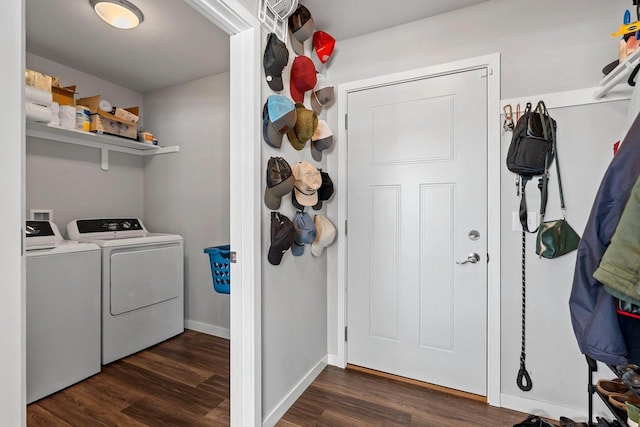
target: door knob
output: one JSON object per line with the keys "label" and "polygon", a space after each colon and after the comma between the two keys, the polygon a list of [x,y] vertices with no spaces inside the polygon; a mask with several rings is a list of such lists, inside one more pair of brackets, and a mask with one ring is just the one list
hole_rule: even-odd
{"label": "door knob", "polygon": [[476,253],[471,253],[465,261],[459,262],[461,261],[457,261],[456,264],[462,265],[467,263],[471,263],[473,264],[477,263],[480,259],[480,256]]}

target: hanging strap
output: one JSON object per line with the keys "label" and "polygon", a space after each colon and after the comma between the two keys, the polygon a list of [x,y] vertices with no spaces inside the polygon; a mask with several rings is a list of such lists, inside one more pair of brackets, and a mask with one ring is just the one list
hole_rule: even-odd
{"label": "hanging strap", "polygon": [[[556,170],[559,192],[561,211],[564,220],[566,217],[566,209],[564,199],[562,183],[560,171],[559,160],[556,142],[556,136],[555,129],[550,118],[549,122],[551,126],[548,131],[544,120],[542,120],[545,139],[549,134],[552,142],[552,148],[555,159]],[[545,172],[541,180],[542,184],[541,193],[541,207],[540,207],[541,223],[544,219],[548,195],[548,163],[550,156],[547,156],[545,163]],[[541,100],[538,105],[539,111],[543,111],[548,118],[548,114],[546,107]]]}
{"label": "hanging strap", "polygon": [[526,317],[525,319],[526,311],[526,233],[523,227],[522,236],[522,291],[521,336],[520,368],[519,369],[516,382],[519,388],[523,391],[530,391],[532,388],[532,381],[529,374],[526,369],[525,362],[526,355],[525,352],[525,333]]}

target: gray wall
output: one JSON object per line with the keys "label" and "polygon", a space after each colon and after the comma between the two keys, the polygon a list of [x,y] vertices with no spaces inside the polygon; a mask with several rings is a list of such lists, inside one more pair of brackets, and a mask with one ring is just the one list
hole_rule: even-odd
{"label": "gray wall", "polygon": [[[500,52],[502,69],[501,91],[502,99],[596,86],[601,78],[601,68],[617,56],[617,41],[608,35],[617,28],[621,13],[629,5],[627,1],[568,0],[564,1],[542,0],[535,4],[522,0],[495,0],[472,7],[360,37],[339,42],[328,69],[328,77],[336,84],[493,53]],[[538,401],[586,413],[586,365],[578,350],[569,320],[568,303],[575,253],[554,261],[535,259],[532,237],[529,241],[527,363],[535,386],[530,393],[522,393],[515,384],[520,346],[520,317],[519,234],[511,231],[511,213],[517,206],[512,174],[505,167],[501,171],[502,261],[501,284],[502,322],[502,394],[531,400],[518,400],[521,409],[534,410]],[[560,109],[551,112],[559,122],[559,148],[570,222],[581,233],[601,177],[611,157],[611,144],[620,136],[618,129],[625,119],[627,101],[606,104]],[[336,310],[337,280],[335,265],[337,260],[335,246],[329,253],[328,348],[329,354],[337,352]],[[549,218],[558,218],[556,191],[552,185]],[[337,124],[337,108],[329,112],[330,125]],[[531,205],[536,206],[535,190],[531,187]],[[509,137],[504,137],[501,148],[506,153]],[[329,210],[329,215],[338,210],[335,203]]]}
{"label": "gray wall", "polygon": [[202,251],[205,247],[229,244],[229,200],[230,194],[229,171],[229,72],[178,85],[145,94],[145,122],[148,129],[158,137],[160,145],[180,145],[180,153],[149,157],[146,161],[144,179],[144,203],[147,225],[152,230],[181,234],[185,240],[185,316],[188,322],[197,322],[211,333],[228,334],[229,324],[229,296],[214,292],[208,258]]}
{"label": "gray wall", "polygon": [[[92,148],[27,137],[26,152],[26,214],[28,218],[30,209],[37,208],[53,209],[54,222],[66,236],[66,225],[71,219],[93,217],[122,216],[144,217],[143,200],[143,186],[144,162],[143,157],[110,151],[109,158],[109,171],[103,171],[100,167],[100,150]],[[90,96],[100,94],[116,105],[132,106],[136,105],[143,106],[142,95],[126,88],[32,54],[26,54],[26,67],[51,75],[60,77],[62,85],[77,85],[77,97]]]}
{"label": "gray wall", "polygon": [[[273,266],[266,260],[270,242],[270,211],[263,203],[262,218],[262,352],[263,418],[269,415],[278,404],[296,385],[327,353],[327,329],[326,278],[327,264],[326,255],[317,258],[312,255],[307,244],[303,256],[295,257],[289,251],[284,255],[281,265]],[[262,177],[266,177],[266,163],[271,156],[282,156],[292,165],[299,161],[307,161],[321,168],[321,164],[312,159],[308,142],[302,151],[296,151],[284,136],[281,149],[274,149],[262,141]],[[295,55],[290,47],[289,64],[283,73],[284,89],[280,94],[289,96],[289,78],[290,68]],[[284,196],[279,211],[291,219],[296,209],[292,206],[290,197]],[[268,87],[263,75],[262,99],[264,103],[269,95],[276,94]],[[266,33],[262,33],[262,49],[266,43]],[[312,216],[317,212],[308,207],[306,211]],[[309,108],[308,93],[304,104]],[[262,178],[262,191],[267,184]]]}

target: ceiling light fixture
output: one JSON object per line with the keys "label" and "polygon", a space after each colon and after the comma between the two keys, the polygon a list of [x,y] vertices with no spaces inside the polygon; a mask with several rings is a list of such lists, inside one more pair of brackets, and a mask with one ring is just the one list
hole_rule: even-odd
{"label": "ceiling light fixture", "polygon": [[142,12],[133,4],[125,0],[89,0],[91,5],[98,16],[107,23],[117,28],[124,29],[129,29],[134,28],[140,24],[144,19]]}

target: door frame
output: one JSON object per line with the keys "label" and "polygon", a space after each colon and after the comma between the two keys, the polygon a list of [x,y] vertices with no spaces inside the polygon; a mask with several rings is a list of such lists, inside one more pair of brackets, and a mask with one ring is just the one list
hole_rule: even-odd
{"label": "door frame", "polygon": [[[336,181],[338,188],[347,189],[347,144],[346,115],[348,111],[348,97],[349,93],[426,78],[483,68],[487,68],[487,183],[488,200],[487,211],[487,248],[490,259],[487,269],[487,400],[490,405],[500,406],[500,243],[500,113],[500,53],[486,55],[438,65],[340,84],[338,88],[338,119],[337,170],[330,167],[330,171],[338,177]],[[344,339],[347,316],[347,238],[341,234],[337,242],[337,323],[338,353],[331,361],[339,367],[346,367],[347,359],[347,344]],[[346,190],[337,193],[337,210],[338,224],[345,224],[347,219],[348,199]]]}
{"label": "door frame", "polygon": [[[231,267],[236,291],[231,296],[231,425],[236,426],[253,426],[262,424],[261,346],[261,301],[260,162],[260,25],[256,18],[237,0],[183,0],[230,36],[230,156],[231,202],[230,243],[238,255],[238,262]],[[3,320],[0,324],[0,340],[7,344],[1,356],[0,376],[4,380],[0,388],[0,420],[9,425],[26,425],[25,324],[25,277],[23,249],[25,210],[25,133],[23,91],[23,72],[25,64],[25,0],[9,4],[0,19],[0,42],[6,59],[0,66],[0,77],[8,83],[5,101],[0,107],[0,123],[7,142],[0,157],[0,179],[3,185],[2,194],[5,204],[0,213],[0,219],[4,225],[0,230],[0,258],[2,265],[4,286],[0,286],[0,312]]]}

